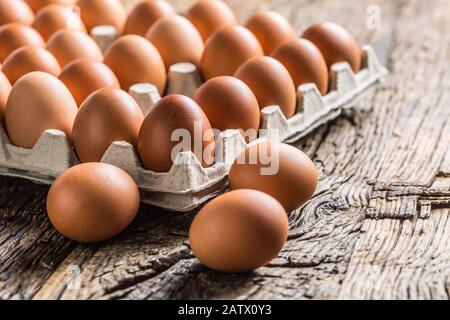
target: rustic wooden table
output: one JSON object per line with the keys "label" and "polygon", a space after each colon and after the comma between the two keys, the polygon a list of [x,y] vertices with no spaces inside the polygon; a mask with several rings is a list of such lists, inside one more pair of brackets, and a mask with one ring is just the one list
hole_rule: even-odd
{"label": "rustic wooden table", "polygon": [[[48,188],[17,179],[0,178],[0,298],[5,299],[116,299],[121,298],[146,299],[208,298],[341,299],[449,299],[450,291],[450,48],[450,8],[448,0],[374,0],[354,1],[318,0],[236,1],[229,1],[242,21],[259,8],[273,8],[286,15],[299,32],[314,21],[328,19],[346,26],[361,44],[372,43],[384,63],[392,71],[386,83],[363,95],[355,104],[361,108],[318,130],[297,144],[316,161],[321,177],[318,193],[304,208],[290,215],[290,238],[280,256],[269,265],[250,274],[228,275],[207,270],[193,257],[187,242],[187,230],[194,214],[176,215],[151,207],[143,207],[138,218],[126,232],[111,241],[96,245],[79,245],[64,238],[51,227],[45,213],[45,198]],[[376,4],[382,9],[381,30],[370,30],[366,27],[367,7]],[[171,1],[181,10],[190,5],[193,1]]]}

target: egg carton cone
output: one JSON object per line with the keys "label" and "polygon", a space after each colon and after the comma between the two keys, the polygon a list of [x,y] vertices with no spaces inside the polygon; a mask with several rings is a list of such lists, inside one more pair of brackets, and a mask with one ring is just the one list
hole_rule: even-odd
{"label": "egg carton cone", "polygon": [[[226,130],[217,135],[215,162],[212,166],[204,168],[192,151],[178,153],[170,172],[164,173],[153,172],[145,169],[132,145],[122,141],[113,142],[105,153],[101,161],[122,168],[135,180],[140,189],[142,202],[178,212],[189,212],[227,189],[227,177],[233,162],[248,145],[238,130]],[[266,139],[273,139],[286,142],[292,142],[306,135],[318,127],[337,117],[347,108],[358,106],[350,103],[358,95],[377,82],[383,79],[388,72],[379,62],[371,46],[363,46],[363,69],[355,75],[347,63],[338,63],[332,66],[330,85],[332,89],[326,96],[321,96],[315,84],[307,84],[300,86],[297,113],[288,120],[277,106],[268,106],[262,109],[261,132],[259,138],[250,143],[254,144]],[[5,129],[0,125],[0,175],[25,178],[39,183],[50,184],[65,170],[79,163],[73,148],[62,131],[54,130],[45,131],[32,149],[21,148],[11,144]],[[191,96],[201,84],[201,78],[195,66],[187,63],[173,65],[169,71],[167,89],[167,93],[176,93]],[[146,115],[161,98],[157,89],[153,84],[142,83],[132,86],[129,92]]]}

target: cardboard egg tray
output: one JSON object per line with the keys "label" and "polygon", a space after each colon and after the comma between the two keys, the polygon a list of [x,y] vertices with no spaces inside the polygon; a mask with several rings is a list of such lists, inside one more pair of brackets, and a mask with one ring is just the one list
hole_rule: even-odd
{"label": "cardboard egg tray", "polygon": [[[221,133],[216,140],[216,161],[214,165],[204,169],[192,152],[183,152],[179,153],[169,173],[157,173],[144,169],[133,147],[128,143],[119,141],[112,144],[103,156],[102,161],[120,167],[132,176],[140,188],[142,202],[158,206],[172,211],[185,212],[192,210],[206,201],[224,191],[227,186],[227,176],[232,163],[247,145],[240,133],[235,130],[228,130]],[[388,71],[380,64],[371,46],[364,46],[363,69],[355,75],[347,63],[339,63],[332,66],[331,77],[331,92],[325,96],[321,96],[315,84],[306,84],[299,87],[298,112],[288,120],[277,106],[268,106],[262,110],[262,133],[258,139],[251,143],[257,143],[263,139],[276,139],[287,142],[292,142],[306,135],[318,127],[339,116],[353,98],[384,77]],[[4,128],[0,126],[0,175],[25,178],[38,183],[50,184],[64,171],[79,162],[73,148],[68,142],[64,133],[56,130],[46,130],[32,149],[19,148],[11,144]],[[200,77],[195,67],[190,64],[179,64],[171,67],[168,78],[168,93],[178,93],[190,96],[201,83]],[[138,84],[130,88],[130,94],[137,100],[145,115],[160,98],[156,88],[150,84]]]}

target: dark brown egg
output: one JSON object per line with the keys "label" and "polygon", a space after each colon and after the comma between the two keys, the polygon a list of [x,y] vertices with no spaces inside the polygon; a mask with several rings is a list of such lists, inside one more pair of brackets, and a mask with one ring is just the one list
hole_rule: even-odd
{"label": "dark brown egg", "polygon": [[341,26],[331,22],[323,22],[314,25],[309,28],[303,33],[302,37],[309,40],[317,46],[324,56],[329,69],[334,63],[347,61],[349,63],[354,72],[358,72],[361,67],[361,50],[355,40],[348,31]]}
{"label": "dark brown egg", "polygon": [[70,168],[57,178],[48,193],[46,205],[49,219],[53,226],[62,234],[72,240],[85,243],[92,243],[107,240],[119,234],[129,226],[136,216],[139,209],[140,198],[138,188],[132,178],[124,171],[112,165],[101,163],[87,163]]}
{"label": "dark brown egg", "polygon": [[103,88],[113,88],[120,89],[120,85],[118,79],[109,67],[100,62],[94,61],[87,59],[79,59],[68,64],[62,71],[59,78],[67,87],[71,92],[77,103],[80,106],[85,99],[91,94],[97,90]]}
{"label": "dark brown egg", "polygon": [[[138,148],[141,159],[145,168],[158,172],[168,172],[172,166],[177,154],[175,147],[181,143],[184,147],[180,151],[192,151],[205,168],[214,162],[214,135],[212,131],[211,126],[206,116],[200,107],[191,99],[185,96],[173,94],[162,98],[147,115],[142,125],[139,136]],[[172,136],[176,130],[182,130],[185,135],[182,141],[173,141]],[[199,137],[195,136],[197,131],[200,135]],[[201,147],[196,149],[196,144]]]}
{"label": "dark brown egg", "polygon": [[254,93],[261,109],[268,106],[274,105],[278,105],[286,117],[291,117],[296,111],[297,98],[296,89],[289,73],[285,67],[278,61],[270,57],[265,56],[263,57],[257,57],[249,60],[240,67],[234,76],[246,83]]}
{"label": "dark brown egg", "polygon": [[222,195],[213,200],[204,207],[195,218],[190,228],[189,235],[190,246],[195,255],[205,266],[214,270],[228,273],[249,272],[265,265],[277,256],[283,247],[288,237],[288,221],[286,212],[277,200],[266,194],[255,190],[237,190]]}
{"label": "dark brown egg", "polygon": [[256,138],[260,123],[260,111],[257,99],[249,87],[243,82],[236,78],[228,76],[222,76],[213,78],[202,85],[196,92],[193,99],[198,103],[205,113],[209,120],[213,128],[222,131],[229,129],[235,129],[242,130],[244,135],[248,132],[247,140],[250,141]]}
{"label": "dark brown egg", "polygon": [[38,12],[41,9],[51,4],[71,5],[73,5],[78,1],[76,0],[25,0],[34,12]]}
{"label": "dark brown egg", "polygon": [[146,37],[159,51],[165,63],[166,69],[177,63],[187,62],[199,65],[203,53],[204,47],[203,41],[199,33],[189,20],[179,15],[170,15],[157,21],[147,32]]}
{"label": "dark brown egg", "polygon": [[76,152],[81,162],[99,162],[112,143],[118,141],[124,141],[129,143],[136,147],[139,130],[143,120],[143,115],[141,110],[134,99],[127,93],[121,90],[112,88],[103,88],[93,93],[83,102],[75,119],[73,127],[73,141]]}
{"label": "dark brown egg", "polygon": [[32,148],[45,131],[51,129],[59,130],[65,133],[68,139],[71,139],[72,128],[75,117],[78,110],[76,103],[69,91],[60,80],[50,74],[43,72],[32,72],[25,75],[14,84],[8,99],[5,119],[7,131],[12,144],[21,147],[28,148]]}
{"label": "dark brown egg", "polygon": [[308,83],[315,83],[320,91],[323,95],[328,92],[329,78],[328,69],[324,58],[318,48],[311,42],[305,39],[296,39],[278,47],[273,54],[273,57],[282,63],[290,73],[296,87]]}
{"label": "dark brown egg", "polygon": [[208,80],[214,77],[225,75],[232,76],[243,63],[252,58],[263,55],[263,49],[254,35],[246,28],[240,26],[224,27],[212,35],[207,42],[201,62],[201,70],[205,79]]}
{"label": "dark brown egg", "polygon": [[158,89],[161,95],[164,93],[166,78],[166,70],[160,54],[156,48],[145,38],[135,35],[127,35],[121,37],[108,47],[104,57],[104,63],[111,68],[118,78],[120,82],[122,89],[126,91],[133,85],[139,83],[149,83],[155,85]]}
{"label": "dark brown egg", "polygon": [[81,13],[81,17],[88,31],[97,26],[104,25],[109,25],[114,26],[117,30],[119,34],[122,33],[123,27],[125,23],[126,19],[126,12],[121,1],[119,0],[79,0],[77,3],[80,9]]}
{"label": "dark brown egg", "polygon": [[8,56],[3,65],[2,71],[8,78],[13,85],[19,78],[28,73],[34,71],[43,71],[55,76],[59,76],[61,69],[55,57],[48,51],[42,48],[26,46],[16,50]]}
{"label": "dark brown egg", "polygon": [[205,42],[213,33],[227,26],[233,26],[238,23],[234,14],[227,4],[219,0],[200,0],[193,5],[186,14],[186,16],[198,30]]}
{"label": "dark brown egg", "polygon": [[18,0],[0,0],[0,26],[9,23],[14,22],[21,23],[27,25],[31,25],[34,19],[34,14],[28,5],[24,1]]}
{"label": "dark brown egg", "polygon": [[229,185],[231,190],[244,189],[255,189],[266,193],[272,196],[280,202],[288,213],[299,207],[312,197],[316,189],[318,180],[317,170],[314,164],[306,154],[296,148],[286,144],[265,141],[248,147],[236,160],[230,171],[229,178]]}
{"label": "dark brown egg", "polygon": [[245,25],[256,37],[260,43],[266,55],[271,55],[275,49],[279,46],[296,38],[295,32],[289,22],[279,13],[272,11],[261,11],[254,15]]}
{"label": "dark brown egg", "polygon": [[0,27],[0,61],[4,61],[10,53],[11,54],[14,50],[24,46],[45,47],[45,43],[39,33],[34,29],[26,25],[19,23],[9,23]]}
{"label": "dark brown egg", "polygon": [[82,58],[86,58],[94,61],[103,62],[103,55],[100,49],[93,39],[85,33],[78,31],[65,29],[67,30],[61,30],[54,34],[48,41],[46,49],[53,54],[58,61],[62,68],[72,61]]}
{"label": "dark brown egg", "polygon": [[129,14],[124,28],[123,34],[136,34],[141,36],[145,36],[149,28],[159,19],[167,16],[176,14],[175,10],[167,1],[161,0],[143,0],[136,5]]}
{"label": "dark brown egg", "polygon": [[0,121],[4,128],[5,126],[5,121],[4,121],[7,103],[8,98],[12,87],[11,84],[5,75],[1,72],[0,73]]}

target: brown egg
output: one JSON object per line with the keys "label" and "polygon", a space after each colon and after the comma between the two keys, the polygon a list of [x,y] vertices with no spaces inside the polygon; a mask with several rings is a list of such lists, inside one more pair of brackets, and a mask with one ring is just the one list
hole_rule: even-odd
{"label": "brown egg", "polygon": [[175,9],[167,2],[163,0],[143,0],[137,4],[129,14],[122,34],[136,34],[141,36],[145,36],[149,28],[159,19],[167,16],[176,14]]}
{"label": "brown egg", "polygon": [[277,200],[266,194],[255,190],[237,190],[222,195],[213,200],[202,209],[195,218],[190,228],[189,239],[192,250],[201,263],[207,267],[217,271],[229,273],[248,272],[265,265],[277,256],[283,247],[288,237],[288,221],[286,212]]}
{"label": "brown egg", "polygon": [[142,37],[135,35],[127,35],[121,37],[108,47],[104,57],[104,63],[111,68],[118,78],[123,90],[128,91],[129,87],[138,83],[150,83],[156,86],[162,95],[164,92],[166,77],[166,70],[161,56],[158,51],[149,41]]}
{"label": "brown egg", "polygon": [[[138,146],[139,154],[145,168],[158,172],[169,172],[177,154],[172,155],[175,147],[181,143],[186,144],[182,151],[193,151],[202,165],[206,167],[212,164],[214,160],[214,136],[209,122],[206,116],[200,107],[191,99],[185,96],[173,94],[162,98],[147,115],[142,125],[139,135]],[[172,135],[175,130],[185,130],[190,140],[176,141],[172,141]],[[195,146],[196,141],[201,147],[201,150],[197,150]],[[196,137],[195,130],[201,133],[202,137]]]}
{"label": "brown egg", "polygon": [[64,132],[70,141],[71,137],[72,127],[78,108],[72,96],[69,91],[60,80],[50,74],[43,72],[31,72],[20,79],[15,83],[12,89],[8,100],[5,119],[7,131],[10,139],[13,144],[20,147],[28,148],[32,148],[44,132],[45,130],[54,129]]}
{"label": "brown egg", "polygon": [[224,75],[232,76],[242,64],[251,58],[263,55],[263,51],[258,41],[252,33],[244,27],[238,26],[226,27],[215,33],[208,39],[201,62],[201,70],[205,79],[208,80],[214,77]]}
{"label": "brown egg", "polygon": [[119,89],[109,88],[102,88],[93,93],[83,102],[75,119],[73,127],[73,141],[76,152],[81,162],[99,162],[112,143],[118,141],[124,141],[129,143],[136,147],[140,127],[144,118],[141,110],[134,99],[127,93]]}
{"label": "brown egg", "polygon": [[265,54],[267,55],[271,55],[275,49],[279,46],[296,38],[295,32],[289,22],[279,13],[272,11],[261,11],[254,15],[245,25],[256,37],[262,46]]}
{"label": "brown egg", "polygon": [[323,22],[314,25],[309,28],[303,33],[302,37],[309,40],[317,46],[324,56],[329,69],[334,63],[345,61],[349,63],[354,72],[360,71],[362,58],[361,55],[361,51],[357,43],[348,31],[341,26],[331,22]]}
{"label": "brown egg", "polygon": [[62,71],[59,78],[67,87],[71,92],[77,103],[80,106],[85,99],[91,94],[97,90],[105,87],[120,89],[120,85],[117,78],[110,68],[102,63],[86,59],[78,59],[68,64]]}
{"label": "brown egg", "polygon": [[174,64],[183,62],[187,62],[199,65],[203,53],[204,47],[203,41],[199,33],[193,25],[184,17],[177,15],[171,15],[157,21],[147,32],[146,37],[158,50],[160,52],[167,70]]}
{"label": "brown egg", "polygon": [[278,61],[270,57],[265,56],[263,57],[256,57],[249,60],[240,67],[235,74],[235,77],[246,83],[254,93],[261,109],[268,106],[274,105],[278,105],[287,118],[295,114],[297,99],[296,89],[289,73],[285,67]]}
{"label": "brown egg", "polygon": [[[222,76],[213,78],[205,83],[195,92],[194,99],[200,106],[203,110],[208,118],[213,128],[222,131],[229,129],[237,129],[242,130],[248,141],[252,140],[256,138],[260,123],[260,112],[258,102],[255,96],[249,87],[242,81],[233,77],[227,76]],[[247,137],[245,133],[251,134]]]}
{"label": "brown egg", "polygon": [[46,72],[55,76],[59,76],[61,69],[55,57],[45,49],[27,46],[16,50],[8,56],[3,65],[2,71],[8,78],[13,85],[19,78],[28,73],[34,71],[41,71]]}
{"label": "brown egg", "polygon": [[34,19],[34,14],[27,4],[20,0],[0,0],[0,26],[7,23],[14,22],[21,23],[27,25],[31,25]]}
{"label": "brown egg", "polygon": [[93,39],[85,33],[79,31],[63,29],[57,32],[49,39],[46,48],[50,52],[55,56],[62,68],[63,67],[72,61],[82,58],[86,58],[94,61],[103,62],[103,55],[99,47]]}
{"label": "brown egg", "polygon": [[33,24],[33,28],[37,30],[46,41],[50,38],[53,34],[62,29],[78,30],[84,32],[86,31],[85,27],[83,23],[75,10],[69,7],[57,4],[52,4],[47,6],[42,9],[37,13],[36,18]]}
{"label": "brown egg", "polygon": [[53,226],[62,234],[72,240],[85,243],[92,243],[107,240],[119,234],[129,226],[138,213],[140,200],[139,191],[133,179],[123,170],[111,165],[102,163],[87,163],[70,168],[58,177],[49,191],[46,204],[48,216]]}
{"label": "brown egg", "polygon": [[7,103],[8,98],[12,87],[11,84],[5,75],[1,72],[0,73],[0,121],[4,128],[5,124],[5,122],[4,121]]}
{"label": "brown egg", "polygon": [[266,141],[247,147],[245,151],[237,158],[230,171],[229,178],[229,186],[231,190],[244,189],[255,189],[266,193],[272,196],[281,203],[288,213],[299,207],[312,197],[316,189],[318,180],[317,170],[314,164],[306,154],[296,148],[286,144]]}
{"label": "brown egg", "polygon": [[81,11],[81,16],[84,23],[89,31],[93,28],[100,25],[109,25],[113,26],[118,30],[119,34],[121,33],[127,17],[125,9],[122,4],[121,0],[79,0],[77,4]]}
{"label": "brown egg", "polygon": [[78,1],[76,0],[25,0],[34,12],[38,12],[41,9],[48,5],[53,4],[69,5],[73,5]]}
{"label": "brown egg", "polygon": [[205,42],[213,33],[227,26],[233,26],[237,24],[236,18],[233,12],[225,2],[218,0],[200,0],[193,5],[186,14],[186,16],[197,29]]}
{"label": "brown egg", "polygon": [[273,57],[282,63],[290,73],[296,87],[308,83],[315,83],[320,91],[324,96],[328,91],[329,80],[328,69],[325,60],[318,48],[314,44],[307,40],[303,39],[296,39],[292,41],[284,44],[274,50]]}
{"label": "brown egg", "polygon": [[4,61],[10,53],[11,54],[14,50],[24,46],[45,47],[45,43],[39,33],[34,29],[26,25],[19,23],[9,23],[0,27],[0,61]]}

